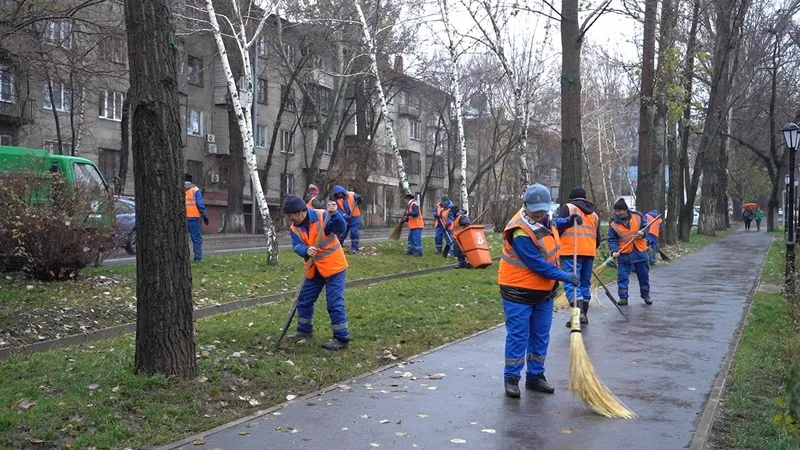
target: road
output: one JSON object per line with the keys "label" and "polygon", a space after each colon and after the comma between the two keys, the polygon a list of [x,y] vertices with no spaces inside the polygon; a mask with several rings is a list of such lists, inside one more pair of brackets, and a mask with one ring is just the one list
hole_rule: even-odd
{"label": "road", "polygon": [[[247,235],[227,236],[216,235],[205,237],[203,256],[227,254],[240,254],[260,252],[267,250],[262,236]],[[136,260],[135,256],[129,255],[120,249],[111,254],[105,261],[103,265],[109,267],[130,264],[135,264]],[[379,242],[387,240],[387,236],[391,230],[384,228],[362,230],[360,242],[365,243]],[[279,249],[292,249],[288,233],[279,233]],[[423,237],[433,237],[433,230],[427,233],[423,233]],[[400,239],[406,240],[406,231]],[[349,246],[349,238],[344,245]]]}

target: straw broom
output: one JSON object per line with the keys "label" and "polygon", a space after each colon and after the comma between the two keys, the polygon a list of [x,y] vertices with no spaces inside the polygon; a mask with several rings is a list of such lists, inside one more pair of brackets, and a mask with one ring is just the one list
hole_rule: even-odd
{"label": "straw broom", "polygon": [[404,221],[402,221],[397,224],[389,235],[389,239],[394,240],[399,240],[400,235],[401,235],[404,223]]}
{"label": "straw broom", "polygon": [[[584,346],[581,333],[579,316],[580,312],[577,300],[577,292],[573,296],[571,320],[570,345],[570,377],[568,389],[577,397],[584,401],[589,407],[599,414],[609,418],[620,418],[631,419],[637,417],[635,413],[617,399],[603,383],[598,379]],[[573,252],[573,273],[577,275],[577,245]],[[577,227],[573,229],[577,239]]]}

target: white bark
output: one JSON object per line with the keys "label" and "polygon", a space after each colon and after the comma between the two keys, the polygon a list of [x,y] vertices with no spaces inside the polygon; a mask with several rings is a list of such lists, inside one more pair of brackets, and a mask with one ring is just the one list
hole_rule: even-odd
{"label": "white bark", "polygon": [[86,102],[85,87],[82,87],[81,90],[79,106],[79,114],[77,127],[76,134],[76,141],[73,147],[74,152],[77,156],[80,150],[83,129],[83,125],[85,121],[85,110]]}
{"label": "white bark", "polygon": [[461,174],[460,196],[461,208],[467,212],[469,209],[469,194],[467,191],[467,160],[466,137],[463,123],[462,110],[462,101],[460,93],[460,83],[458,77],[458,56],[449,17],[449,11],[447,0],[440,0],[439,4],[447,38],[450,57],[450,80],[454,98],[454,106],[457,123],[457,128],[459,139],[459,147],[461,158],[460,176]]}
{"label": "white bark", "polygon": [[[253,88],[252,70],[249,55],[249,48],[257,41],[265,20],[272,12],[263,11],[264,17],[260,23],[252,39],[248,41],[244,22],[240,13],[237,0],[230,0],[236,16],[230,21],[231,28],[237,27],[241,28],[229,30],[234,36],[243,61],[243,72],[244,86],[237,87],[232,71],[214,7],[213,0],[206,0],[206,6],[214,37],[223,67],[240,131],[242,135],[245,148],[244,154],[249,172],[253,189],[264,225],[265,230],[264,234],[268,253],[268,261],[270,265],[278,265],[278,252],[277,237],[259,177],[258,173],[250,108],[242,106],[251,104]],[[240,87],[243,91],[244,99],[240,94]]]}
{"label": "white bark", "polygon": [[372,71],[376,81],[386,134],[389,139],[391,147],[396,159],[397,173],[400,183],[405,194],[410,194],[411,192],[403,161],[398,147],[393,128],[392,121],[390,117],[386,99],[381,82],[379,72],[376,53],[373,42],[368,29],[368,25],[358,0],[354,0],[354,4],[361,22],[365,42],[368,48]]}

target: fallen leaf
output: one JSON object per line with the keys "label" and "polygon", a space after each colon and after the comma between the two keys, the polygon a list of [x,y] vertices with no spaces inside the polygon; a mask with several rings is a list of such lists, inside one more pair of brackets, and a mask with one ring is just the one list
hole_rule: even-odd
{"label": "fallen leaf", "polygon": [[248,401],[251,406],[256,406],[260,405],[260,402],[254,399],[252,399]]}
{"label": "fallen leaf", "polygon": [[396,435],[400,437],[406,437],[410,434],[406,432],[395,432]]}
{"label": "fallen leaf", "polygon": [[417,416],[420,418],[427,418],[430,416],[426,414],[418,414]]}
{"label": "fallen leaf", "polygon": [[93,390],[91,391],[97,390],[100,386],[99,384],[95,383],[91,384],[86,386],[88,390]]}
{"label": "fallen leaf", "polygon": [[344,431],[348,431],[348,428],[346,427],[342,427],[341,430]]}
{"label": "fallen leaf", "polygon": [[33,444],[41,444],[45,442],[44,440],[36,438],[27,438],[27,441]]}
{"label": "fallen leaf", "polygon": [[21,401],[16,404],[16,407],[23,410],[27,410],[31,408],[36,405],[37,401],[31,401],[27,399],[22,399]]}
{"label": "fallen leaf", "polygon": [[404,372],[402,375],[402,377],[407,378],[409,378],[413,376],[414,375],[410,372]]}
{"label": "fallen leaf", "polygon": [[379,423],[384,424],[390,423],[389,422],[389,420],[385,419],[381,420],[380,419]]}
{"label": "fallen leaf", "polygon": [[562,430],[562,433],[566,434],[570,434],[573,433],[573,430],[569,428],[566,428]]}
{"label": "fallen leaf", "polygon": [[427,388],[430,390],[435,390],[438,388],[435,386],[431,386]]}
{"label": "fallen leaf", "polygon": [[494,429],[482,429],[481,431],[485,433],[491,434],[495,434],[496,432],[496,430]]}
{"label": "fallen leaf", "polygon": [[360,416],[362,419],[367,419],[371,416],[364,414]]}
{"label": "fallen leaf", "polygon": [[293,400],[293,399],[297,398],[297,395],[290,394],[286,396],[286,400],[289,401]]}
{"label": "fallen leaf", "polygon": [[290,360],[286,360],[285,363],[292,366],[295,366],[295,363],[294,362]]}
{"label": "fallen leaf", "polygon": [[377,443],[371,443],[369,444],[373,447],[378,447],[381,445]]}
{"label": "fallen leaf", "polygon": [[207,441],[200,439],[193,442],[193,445],[198,446],[205,445]]}
{"label": "fallen leaf", "polygon": [[112,392],[116,393],[120,391],[121,387],[119,385],[117,386],[113,388],[112,387]]}
{"label": "fallen leaf", "polygon": [[238,435],[242,436],[246,436],[249,435],[249,432],[241,431],[243,432],[239,432]]}
{"label": "fallen leaf", "polygon": [[466,443],[466,440],[458,438],[456,438],[451,440],[452,443],[461,444]]}
{"label": "fallen leaf", "polygon": [[209,396],[213,398],[217,398],[219,396],[219,392],[216,390],[213,390],[209,391]]}
{"label": "fallen leaf", "polygon": [[[204,383],[209,380],[208,379],[206,376],[202,376],[197,378],[197,382],[202,383]],[[120,387],[116,387],[112,389],[115,392],[117,392],[119,388]]]}

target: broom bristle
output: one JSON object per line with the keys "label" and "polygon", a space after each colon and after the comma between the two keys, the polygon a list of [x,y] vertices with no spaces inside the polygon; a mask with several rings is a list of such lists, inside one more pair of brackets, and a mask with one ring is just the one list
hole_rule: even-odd
{"label": "broom bristle", "polygon": [[399,222],[392,231],[389,236],[389,239],[396,240],[398,240],[402,232],[403,224],[403,222]]}
{"label": "broom bristle", "polygon": [[584,346],[581,333],[577,331],[571,333],[570,342],[570,377],[568,389],[577,397],[586,403],[593,410],[604,417],[613,418],[633,419],[638,416],[626,406],[598,379]]}

